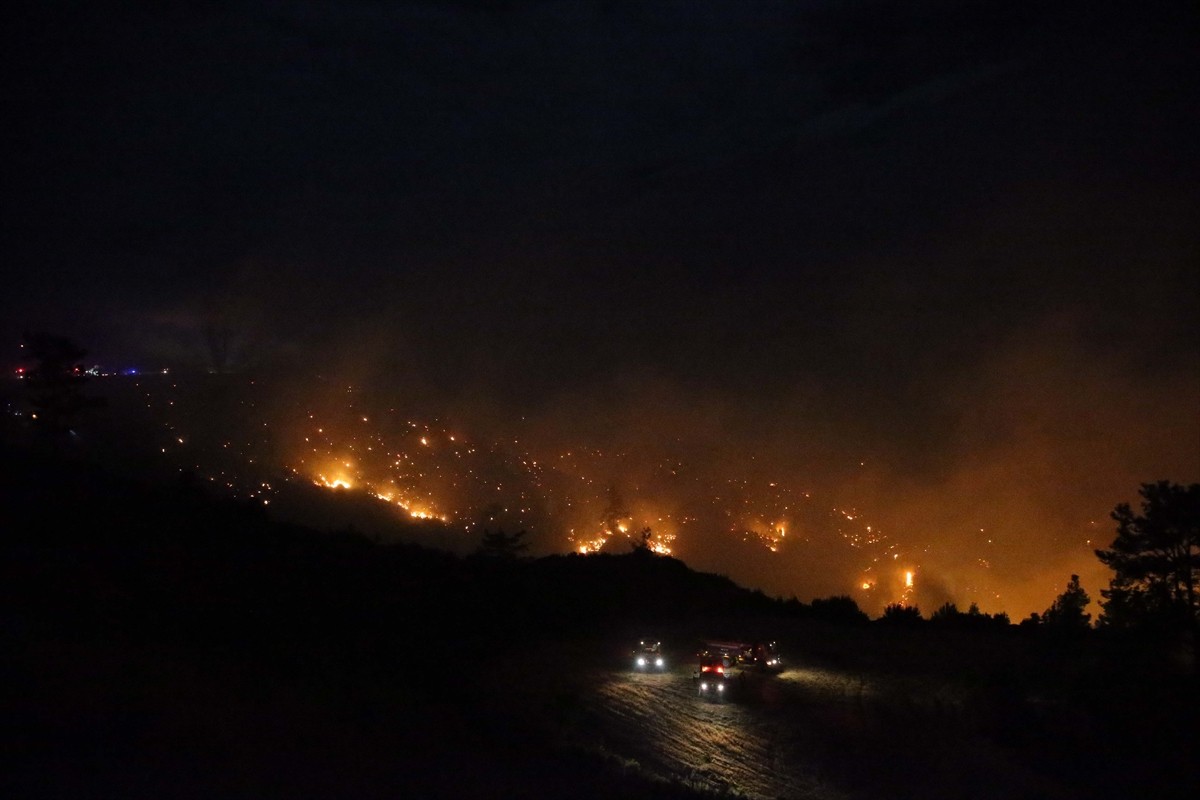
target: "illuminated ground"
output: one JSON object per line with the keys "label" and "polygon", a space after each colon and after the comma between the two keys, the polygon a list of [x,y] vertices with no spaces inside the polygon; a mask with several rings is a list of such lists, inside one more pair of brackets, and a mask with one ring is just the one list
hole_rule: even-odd
{"label": "illuminated ground", "polygon": [[619,755],[650,774],[714,793],[753,798],[792,798],[816,800],[878,796],[903,797],[1074,797],[1072,788],[1035,772],[1020,751],[1008,751],[992,742],[963,701],[962,691],[942,681],[912,682],[889,681],[858,671],[798,666],[773,677],[749,672],[728,701],[716,703],[697,697],[689,661],[663,674],[641,674],[622,669],[590,671],[585,711],[571,728],[571,734]]}

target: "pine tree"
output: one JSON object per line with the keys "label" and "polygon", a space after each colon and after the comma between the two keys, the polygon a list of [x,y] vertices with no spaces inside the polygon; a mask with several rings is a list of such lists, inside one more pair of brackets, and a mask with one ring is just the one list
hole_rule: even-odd
{"label": "pine tree", "polygon": [[523,540],[526,535],[526,531],[522,530],[510,535],[501,530],[491,532],[484,530],[476,555],[504,560],[515,560],[521,556],[528,547]]}
{"label": "pine tree", "polygon": [[1111,516],[1117,523],[1117,536],[1108,550],[1096,550],[1096,556],[1116,573],[1108,589],[1100,591],[1104,598],[1101,624],[1117,627],[1164,627],[1194,630],[1200,617],[1200,599],[1197,582],[1200,577],[1200,484],[1182,485],[1161,481],[1142,485],[1140,492],[1142,499],[1141,514],[1135,514],[1127,503],[1118,505]]}
{"label": "pine tree", "polygon": [[1042,615],[1041,620],[1042,624],[1061,631],[1089,629],[1091,616],[1085,610],[1090,602],[1090,597],[1082,587],[1078,575],[1072,575],[1065,590]]}

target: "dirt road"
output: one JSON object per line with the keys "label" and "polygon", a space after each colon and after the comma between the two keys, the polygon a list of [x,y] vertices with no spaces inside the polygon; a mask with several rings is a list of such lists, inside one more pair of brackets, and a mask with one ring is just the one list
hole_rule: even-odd
{"label": "dirt road", "polygon": [[1069,786],[1039,774],[1026,753],[1000,746],[987,732],[963,694],[950,683],[869,677],[803,664],[774,675],[751,672],[735,677],[729,699],[715,703],[697,695],[690,660],[684,659],[664,674],[644,674],[618,669],[596,672],[585,702],[596,737],[606,751],[635,762],[646,772],[700,789],[741,797],[816,800],[885,796],[904,799],[946,797],[998,800],[1015,796],[1074,799],[1081,796]]}
{"label": "dirt road", "polygon": [[730,698],[717,703],[698,696],[690,664],[657,675],[618,670],[600,676],[590,702],[592,717],[597,720],[606,748],[636,760],[644,769],[691,786],[755,798],[839,798],[846,797],[822,777],[819,765],[804,752],[812,734],[800,713],[806,702],[803,691],[787,675],[773,676],[744,672],[732,678]]}

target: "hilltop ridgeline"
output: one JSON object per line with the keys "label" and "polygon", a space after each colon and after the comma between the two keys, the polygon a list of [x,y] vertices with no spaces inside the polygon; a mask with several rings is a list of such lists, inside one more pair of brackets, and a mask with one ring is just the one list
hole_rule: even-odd
{"label": "hilltop ridgeline", "polygon": [[6,508],[7,590],[26,609],[42,608],[57,623],[111,634],[197,636],[212,643],[283,644],[298,638],[364,636],[381,638],[468,641],[497,646],[506,640],[635,630],[642,626],[712,627],[734,618],[785,615],[789,605],[748,590],[721,576],[694,572],[677,559],[638,551],[617,555],[558,555],[534,559],[464,558],[412,544],[375,542],[351,529],[323,531],[276,521],[260,505],[213,499],[185,481],[171,488],[145,486],[114,477],[96,468],[41,459],[28,453],[5,451],[2,456],[9,479],[0,490]]}

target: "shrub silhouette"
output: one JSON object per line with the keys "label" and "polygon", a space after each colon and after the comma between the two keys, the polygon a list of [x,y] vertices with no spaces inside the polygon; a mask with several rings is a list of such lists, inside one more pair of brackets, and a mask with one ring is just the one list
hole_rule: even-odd
{"label": "shrub silhouette", "polygon": [[908,606],[899,603],[889,605],[885,608],[882,617],[877,621],[890,626],[913,626],[921,624],[924,620],[917,606]]}
{"label": "shrub silhouette", "polygon": [[811,616],[816,619],[845,624],[859,624],[869,622],[869,616],[861,610],[854,599],[844,594],[823,599],[817,598],[811,602]]}

